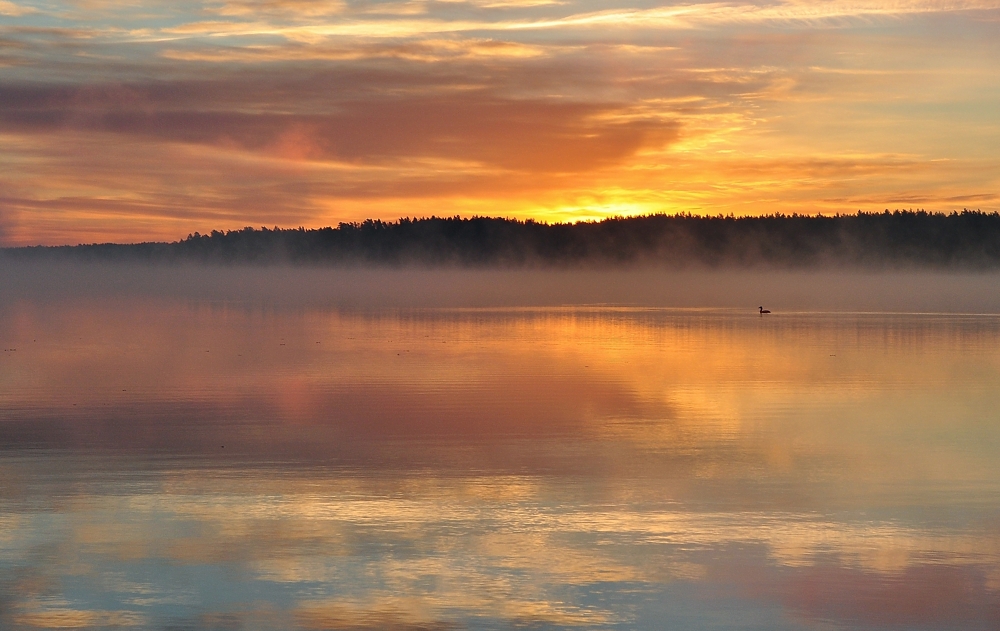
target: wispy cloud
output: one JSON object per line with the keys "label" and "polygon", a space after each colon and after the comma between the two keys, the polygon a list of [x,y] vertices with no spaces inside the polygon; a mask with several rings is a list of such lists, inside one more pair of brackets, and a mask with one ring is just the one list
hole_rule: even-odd
{"label": "wispy cloud", "polygon": [[[899,2],[790,2],[771,4],[708,3],[677,5],[644,9],[611,9],[594,12],[574,13],[570,4],[563,15],[539,19],[523,18],[517,19],[471,20],[460,17],[450,19],[441,11],[428,11],[425,4],[416,12],[404,11],[398,15],[427,14],[419,18],[379,19],[346,10],[340,18],[321,23],[300,19],[311,14],[289,12],[292,23],[253,21],[246,22],[198,21],[165,28],[165,33],[228,35],[279,35],[292,39],[314,39],[318,37],[345,36],[379,38],[417,37],[440,33],[491,32],[592,28],[663,29],[702,29],[715,26],[775,23],[797,23],[802,26],[843,26],[842,20],[868,20],[876,18],[893,18],[924,14],[999,10],[1000,3],[993,0],[980,0],[976,2],[949,2],[933,0],[915,0]],[[262,17],[261,12],[246,12],[256,19]],[[536,6],[512,3],[511,7]]]}
{"label": "wispy cloud", "polygon": [[[880,209],[902,199],[924,199],[930,208],[951,210],[963,196],[981,196],[983,207],[996,209],[1000,137],[993,106],[1000,87],[1000,48],[993,29],[1000,5],[991,1],[685,3],[650,7],[617,2],[597,11],[583,2],[391,2],[272,0],[229,0],[214,2],[65,2],[34,14],[20,5],[0,30],[0,156],[6,165],[0,184],[7,193],[7,243],[37,235],[72,234],[74,222],[86,221],[123,234],[186,232],[265,213],[247,200],[266,200],[278,219],[311,226],[373,214],[436,211],[567,219],[654,211],[735,212]],[[962,31],[962,38],[927,36],[930,22]],[[186,166],[194,161],[213,176],[206,181]]]}
{"label": "wispy cloud", "polygon": [[39,11],[33,7],[27,6],[6,0],[0,0],[0,15],[10,16],[15,17],[36,13]]}

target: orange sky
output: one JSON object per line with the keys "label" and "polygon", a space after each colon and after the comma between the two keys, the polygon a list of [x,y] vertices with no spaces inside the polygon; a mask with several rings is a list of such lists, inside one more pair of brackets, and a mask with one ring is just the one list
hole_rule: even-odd
{"label": "orange sky", "polygon": [[191,232],[265,225],[316,227],[372,217],[481,214],[559,221],[656,212],[733,213],[878,211],[899,208],[1000,210],[1000,0],[898,0],[659,3],[642,0],[492,0],[420,1],[235,0],[231,1],[0,0],[0,243],[10,245],[178,239]]}

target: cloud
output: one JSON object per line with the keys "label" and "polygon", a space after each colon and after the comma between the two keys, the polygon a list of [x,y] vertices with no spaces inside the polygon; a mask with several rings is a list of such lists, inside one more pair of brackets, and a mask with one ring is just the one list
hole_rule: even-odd
{"label": "cloud", "polygon": [[617,27],[671,29],[690,29],[716,25],[779,22],[809,24],[834,23],[839,20],[969,11],[991,11],[1000,9],[1000,3],[995,0],[981,0],[977,2],[958,2],[947,0],[917,0],[887,3],[878,1],[858,2],[847,1],[813,2],[807,0],[775,3],[730,3],[722,2],[696,3],[648,9],[612,9],[587,13],[571,14],[553,19],[503,23],[497,27],[507,29],[538,29],[584,27]]}
{"label": "cloud", "polygon": [[[11,217],[5,242],[72,234],[71,223],[89,218],[78,234],[90,239],[118,224],[122,235],[164,235],[259,220],[272,208],[274,220],[316,225],[410,212],[480,213],[559,220],[662,211],[759,213],[781,211],[882,209],[889,200],[927,200],[927,208],[942,210],[973,203],[987,210],[996,208],[998,150],[992,117],[996,77],[993,0],[958,3],[933,0],[718,3],[642,6],[520,2],[357,2],[286,0],[128,3],[87,0],[42,18],[25,15],[0,28],[0,155],[6,167],[0,178]],[[940,37],[926,37],[929,22],[951,25]]]}
{"label": "cloud", "polygon": [[0,244],[4,243],[8,232],[8,227],[14,222],[14,210],[10,205],[8,200],[0,196]]}
{"label": "cloud", "polygon": [[[498,33],[527,30],[550,30],[606,28],[661,31],[702,29],[707,27],[769,24],[782,25],[843,27],[847,23],[876,19],[929,14],[1000,10],[998,0],[981,0],[974,2],[954,2],[946,0],[914,0],[888,3],[875,1],[838,1],[831,2],[735,3],[718,2],[683,4],[646,9],[630,8],[575,13],[576,4],[568,3],[562,14],[549,17],[484,20],[472,19],[466,13],[450,14],[447,9],[457,4],[448,2],[412,5],[416,10],[396,11],[379,16],[368,13],[347,14],[348,19],[336,19],[320,23],[300,19],[302,15],[290,9],[281,16],[285,19],[266,21],[267,11],[245,11],[254,20],[247,22],[217,21],[196,21],[165,28],[162,32],[182,34],[276,35],[295,40],[314,41],[318,38],[342,36],[370,38],[424,37],[444,33]],[[483,7],[528,8],[535,6],[548,6],[554,3],[487,3]],[[386,5],[378,4],[376,10],[385,11]],[[412,16],[402,20],[399,15]]]}
{"label": "cloud", "polygon": [[8,0],[0,0],[0,15],[4,15],[13,17],[17,17],[31,14],[39,12],[34,7],[26,6],[12,2]]}
{"label": "cloud", "polygon": [[615,119],[621,108],[615,104],[569,102],[558,100],[504,98],[484,89],[439,94],[340,99],[333,102],[321,113],[247,112],[237,104],[225,109],[211,107],[235,96],[252,99],[254,84],[190,84],[110,85],[73,88],[24,86],[0,86],[0,96],[8,105],[0,114],[0,126],[23,133],[58,130],[86,131],[234,148],[294,159],[376,162],[408,157],[433,157],[471,161],[517,170],[564,172],[586,171],[624,160],[645,146],[664,146],[677,137],[677,123],[653,119]]}
{"label": "cloud", "polygon": [[290,14],[303,18],[313,19],[319,17],[327,17],[343,13],[348,5],[342,0],[228,0],[220,6],[213,7],[209,6],[207,10],[221,15],[236,16],[261,16]]}
{"label": "cloud", "polygon": [[163,58],[191,62],[205,62],[228,63],[296,62],[321,60],[340,61],[354,61],[380,59],[395,59],[426,62],[438,62],[468,60],[517,59],[540,57],[553,53],[553,48],[491,39],[440,39],[377,45],[367,44],[343,45],[310,44],[295,43],[280,45],[257,45],[237,47],[201,46],[191,46],[168,48],[159,53]]}

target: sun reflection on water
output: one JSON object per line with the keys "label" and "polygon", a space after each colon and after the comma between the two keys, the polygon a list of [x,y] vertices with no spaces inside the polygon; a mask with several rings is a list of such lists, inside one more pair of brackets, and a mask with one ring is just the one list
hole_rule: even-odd
{"label": "sun reflection on water", "polygon": [[664,628],[815,628],[992,628],[1000,608],[1000,476],[994,464],[1000,451],[1000,322],[994,318],[799,314],[767,318],[734,312],[612,309],[342,311],[285,310],[136,301],[111,305],[77,302],[42,311],[25,302],[0,313],[0,334],[17,349],[0,360],[0,620],[6,628],[358,629],[363,628]]}

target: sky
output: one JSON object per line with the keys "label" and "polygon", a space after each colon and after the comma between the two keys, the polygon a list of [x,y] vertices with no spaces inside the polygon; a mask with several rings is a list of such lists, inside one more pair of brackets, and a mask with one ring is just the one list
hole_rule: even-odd
{"label": "sky", "polygon": [[1000,0],[879,0],[683,2],[636,0],[360,0],[0,0],[0,246],[177,240],[191,233],[256,226],[317,227],[370,218],[489,215],[556,222],[663,212],[705,214],[844,213],[893,209],[1000,211]]}

